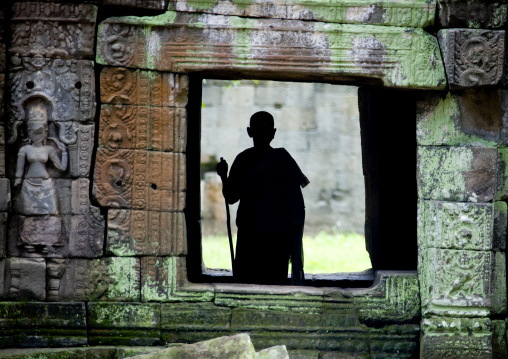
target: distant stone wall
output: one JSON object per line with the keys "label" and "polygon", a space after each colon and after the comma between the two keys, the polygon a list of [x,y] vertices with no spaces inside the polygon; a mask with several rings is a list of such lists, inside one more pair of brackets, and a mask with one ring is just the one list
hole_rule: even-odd
{"label": "distant stone wall", "polygon": [[[242,80],[234,81],[206,80],[203,86],[202,133],[201,145],[202,161],[223,157],[231,164],[238,153],[252,146],[252,139],[248,137],[246,130],[251,115],[258,111],[269,111],[274,117],[277,130],[272,147],[286,147],[311,182],[303,191],[306,207],[306,233],[313,233],[320,230],[337,230],[343,232],[364,233],[365,192],[362,168],[361,146],[357,92],[357,87],[325,84]],[[202,202],[203,230],[205,234],[212,232],[225,232],[225,207],[221,192],[220,178],[213,173],[208,173],[204,178]]]}

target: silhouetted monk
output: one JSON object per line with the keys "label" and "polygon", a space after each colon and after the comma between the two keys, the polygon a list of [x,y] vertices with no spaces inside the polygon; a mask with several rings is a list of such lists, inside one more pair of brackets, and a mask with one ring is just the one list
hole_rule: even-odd
{"label": "silhouetted monk", "polygon": [[304,202],[301,189],[310,183],[289,153],[283,148],[274,149],[270,145],[276,132],[272,115],[265,111],[255,113],[251,118],[247,133],[253,140],[254,146],[240,153],[236,158],[227,177],[228,165],[224,160],[217,165],[217,172],[222,179],[224,196],[228,204],[232,204],[240,200],[236,222],[238,228],[234,271],[235,281],[245,283],[276,284],[287,284],[288,262],[291,257],[292,267],[292,285],[304,285],[302,239],[305,216]]}

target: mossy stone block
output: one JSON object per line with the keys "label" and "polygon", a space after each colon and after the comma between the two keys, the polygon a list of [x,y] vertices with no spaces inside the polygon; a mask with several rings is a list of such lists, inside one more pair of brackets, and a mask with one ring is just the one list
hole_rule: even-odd
{"label": "mossy stone block", "polygon": [[231,312],[231,308],[221,307],[217,306],[210,302],[204,303],[168,303],[161,304],[161,329],[165,330],[182,331],[204,330],[209,331],[230,331]]}
{"label": "mossy stone block", "polygon": [[470,202],[489,202],[493,200],[496,188],[497,156],[497,148],[483,148],[427,146],[418,146],[417,155],[417,182],[419,199]]}
{"label": "mossy stone block", "polygon": [[160,343],[160,304],[146,303],[134,303],[106,302],[102,303],[92,302],[87,305],[88,308],[89,344],[94,345],[156,345]]}

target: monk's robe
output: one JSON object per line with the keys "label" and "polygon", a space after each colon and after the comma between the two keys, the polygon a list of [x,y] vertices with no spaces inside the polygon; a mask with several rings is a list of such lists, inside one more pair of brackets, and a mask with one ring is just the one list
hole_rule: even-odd
{"label": "monk's robe", "polygon": [[309,182],[294,160],[284,148],[270,149],[266,152],[250,148],[239,154],[230,169],[227,190],[224,194],[229,204],[240,201],[236,221],[238,229],[234,270],[235,281],[244,283],[287,284],[288,263],[291,258],[292,265],[292,284],[304,285],[302,239],[305,216],[305,208],[301,188],[305,187]]}

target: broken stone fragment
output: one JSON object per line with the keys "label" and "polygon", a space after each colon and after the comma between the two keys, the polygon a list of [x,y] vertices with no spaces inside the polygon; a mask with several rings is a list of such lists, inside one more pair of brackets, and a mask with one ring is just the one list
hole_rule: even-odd
{"label": "broken stone fragment", "polygon": [[132,359],[182,359],[205,358],[232,359],[281,358],[288,358],[288,356],[257,356],[249,335],[243,333],[237,335],[226,337],[221,337],[205,341],[178,347],[173,347],[146,354],[132,357]]}

